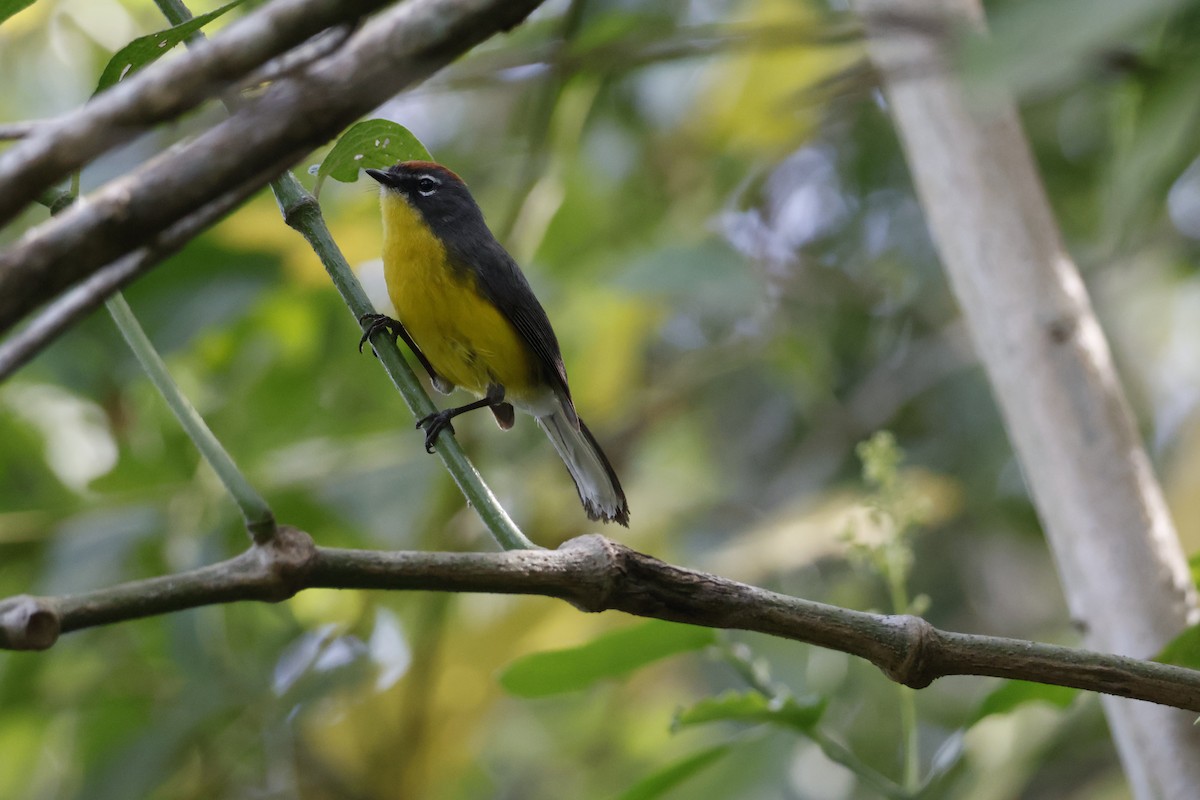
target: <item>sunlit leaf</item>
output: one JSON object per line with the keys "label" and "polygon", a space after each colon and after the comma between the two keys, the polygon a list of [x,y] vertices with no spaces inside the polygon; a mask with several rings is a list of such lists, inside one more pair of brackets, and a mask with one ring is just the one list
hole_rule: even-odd
{"label": "sunlit leaf", "polygon": [[1011,680],[1004,683],[986,696],[971,719],[972,724],[990,715],[1008,713],[1022,705],[1033,702],[1047,703],[1058,708],[1067,708],[1079,693],[1079,689],[1015,680]]}
{"label": "sunlit leaf", "polygon": [[356,181],[361,170],[367,168],[385,169],[400,161],[415,160],[432,160],[431,155],[421,142],[405,127],[389,120],[373,119],[355,124],[345,131],[318,167],[314,193],[318,195],[324,181],[328,176],[344,184]]}
{"label": "sunlit leaf", "polygon": [[672,763],[648,776],[620,795],[618,800],[649,800],[660,797],[684,781],[712,764],[724,756],[732,749],[730,745],[719,745],[691,755]]}
{"label": "sunlit leaf", "polygon": [[94,94],[100,93],[156,60],[210,22],[242,3],[244,0],[235,0],[215,10],[168,29],[143,36],[135,39],[115,53],[111,58],[102,73]]}
{"label": "sunlit leaf", "polygon": [[10,17],[32,5],[37,0],[0,0],[0,23],[2,23]]}
{"label": "sunlit leaf", "polygon": [[579,647],[532,654],[518,659],[508,666],[500,676],[500,684],[512,694],[524,697],[539,697],[584,689],[603,679],[618,678],[648,664],[675,654],[697,650],[716,642],[716,633],[711,629],[656,620],[607,634]]}
{"label": "sunlit leaf", "polygon": [[736,692],[730,691],[715,697],[705,699],[678,713],[675,723],[679,727],[722,721],[731,721],[755,724],[769,723],[803,731],[811,730],[820,720],[826,707],[826,699],[815,696],[797,698],[789,696],[771,699],[757,692]]}

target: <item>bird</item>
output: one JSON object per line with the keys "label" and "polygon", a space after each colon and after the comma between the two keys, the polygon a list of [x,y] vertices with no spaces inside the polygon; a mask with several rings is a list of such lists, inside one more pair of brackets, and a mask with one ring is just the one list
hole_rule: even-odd
{"label": "bird", "polygon": [[431,161],[412,160],[397,163],[386,169],[365,169],[366,174],[380,184],[385,282],[398,318],[370,313],[361,319],[365,331],[359,347],[374,333],[383,329],[409,346],[439,392],[447,394],[459,386],[479,399],[427,415],[415,424],[425,431],[425,450],[431,453],[441,431],[454,432],[451,421],[460,414],[489,407],[501,429],[510,429],[515,423],[515,409],[532,416],[548,436],[575,483],[584,510],[591,520],[629,525],[629,507],[621,484],[608,458],[576,411],[557,338],[547,315],[515,260],[496,239],[465,182],[447,167]]}

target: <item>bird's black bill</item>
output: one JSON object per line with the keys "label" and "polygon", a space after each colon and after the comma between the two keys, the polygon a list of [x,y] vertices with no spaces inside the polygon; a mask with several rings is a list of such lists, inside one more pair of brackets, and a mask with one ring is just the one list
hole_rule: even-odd
{"label": "bird's black bill", "polygon": [[394,184],[394,180],[390,173],[383,171],[370,168],[363,170],[372,178],[383,185],[390,186]]}

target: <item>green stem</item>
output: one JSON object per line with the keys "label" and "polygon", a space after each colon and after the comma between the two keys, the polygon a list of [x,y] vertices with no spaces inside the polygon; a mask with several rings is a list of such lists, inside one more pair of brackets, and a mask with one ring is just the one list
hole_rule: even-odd
{"label": "green stem", "polygon": [[[301,234],[315,251],[356,320],[375,310],[330,234],[316,201],[290,172],[286,172],[270,184],[286,223]],[[437,440],[436,450],[461,491],[503,550],[538,548],[523,534],[496,499],[455,438],[444,431]],[[372,336],[371,342],[382,365],[414,415],[420,418],[437,410],[392,339],[384,331]],[[174,26],[193,18],[183,0],[154,0],[162,12]],[[188,41],[189,45],[204,38],[198,30]]]}
{"label": "green stem", "polygon": [[[352,314],[358,320],[375,310],[332,237],[315,200],[290,172],[270,183],[286,223],[301,234],[315,251]],[[508,550],[536,548],[511,519],[487,486],[454,437],[442,432],[435,449],[462,492],[501,547]],[[437,410],[388,332],[379,331],[370,340],[385,370],[415,416],[421,418]]]}
{"label": "green stem", "polygon": [[[276,521],[269,506],[240,471],[199,414],[175,384],[162,360],[137,320],[122,293],[116,292],[105,303],[115,323],[143,368],[201,454],[214,470],[240,509],[253,543],[262,544],[275,537]],[[72,175],[69,190],[50,190],[38,199],[55,214],[73,203],[79,192],[79,172]]]}
{"label": "green stem", "polygon": [[116,293],[105,302],[116,324],[147,375],[159,391],[187,434],[216,473],[241,510],[252,539],[257,544],[262,544],[274,537],[275,529],[274,516],[269,506],[240,471],[192,405],[182,393],[169,374],[164,363],[130,309],[122,294]]}
{"label": "green stem", "polygon": [[[169,21],[172,26],[177,26],[183,23],[191,20],[193,16],[185,4],[179,0],[155,0],[155,3],[165,18]],[[197,35],[202,36],[198,31]]]}

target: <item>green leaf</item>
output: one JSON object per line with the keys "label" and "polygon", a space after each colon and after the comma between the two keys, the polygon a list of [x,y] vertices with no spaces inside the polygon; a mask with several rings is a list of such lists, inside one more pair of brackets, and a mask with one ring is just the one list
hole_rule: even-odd
{"label": "green leaf", "polygon": [[659,770],[640,781],[619,796],[618,800],[649,800],[660,797],[668,791],[721,758],[733,748],[727,744],[712,747],[679,760]]}
{"label": "green leaf", "polygon": [[500,676],[500,683],[511,694],[527,698],[540,697],[584,689],[603,679],[621,677],[643,666],[675,654],[697,650],[715,643],[716,633],[707,628],[655,620],[644,624],[606,634],[584,645],[573,648],[532,654],[518,659],[508,666]]}
{"label": "green leaf", "polygon": [[9,18],[33,4],[36,0],[0,0],[0,24]]}
{"label": "green leaf", "polygon": [[1170,664],[1195,669],[1200,669],[1200,625],[1193,625],[1185,630],[1166,645],[1154,660],[1166,664]]}
{"label": "green leaf", "polygon": [[1026,703],[1035,702],[1048,703],[1059,708],[1067,708],[1079,693],[1079,689],[1015,680],[1005,682],[985,697],[970,721],[971,725],[990,715],[1007,713]]}
{"label": "green leaf", "polygon": [[151,63],[209,23],[242,3],[244,0],[235,0],[215,10],[168,29],[136,38],[113,55],[103,71],[93,97]]}
{"label": "green leaf", "polygon": [[318,167],[314,194],[318,196],[324,180],[329,177],[344,183],[351,183],[356,181],[361,170],[367,168],[385,169],[400,161],[415,160],[433,161],[432,157],[422,143],[407,129],[397,123],[381,119],[372,119],[355,124],[345,131]]}
{"label": "green leaf", "polygon": [[1189,561],[1192,579],[1195,584],[1200,588],[1200,552],[1195,555],[1193,555]]}
{"label": "green leaf", "polygon": [[790,696],[771,699],[757,692],[742,692],[730,691],[715,697],[705,699],[678,713],[675,720],[676,727],[703,724],[719,721],[733,721],[757,724],[768,723],[784,726],[803,732],[808,732],[819,722],[826,707],[826,699],[815,696],[797,698]]}

